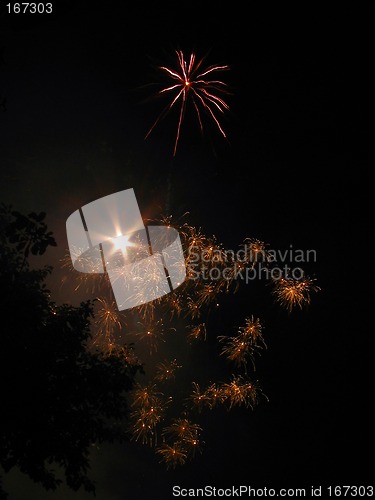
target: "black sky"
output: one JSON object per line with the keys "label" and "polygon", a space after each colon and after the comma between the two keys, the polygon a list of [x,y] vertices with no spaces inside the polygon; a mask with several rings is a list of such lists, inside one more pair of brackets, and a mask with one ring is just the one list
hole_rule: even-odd
{"label": "black sky", "polygon": [[[0,95],[6,97],[6,112],[0,112],[0,200],[23,212],[46,210],[48,225],[57,238],[58,248],[49,250],[43,260],[56,267],[50,284],[55,300],[77,303],[82,297],[59,285],[62,273],[58,262],[66,250],[65,219],[80,206],[112,192],[133,187],[144,217],[158,217],[164,210],[167,177],[176,129],[176,117],[167,117],[146,142],[143,138],[159,112],[159,102],[148,99],[154,92],[155,64],[174,62],[174,49],[195,50],[211,62],[231,65],[226,78],[231,88],[230,111],[224,121],[229,141],[223,141],[209,126],[202,140],[194,124],[187,119],[173,167],[172,209],[177,216],[189,211],[191,222],[223,241],[227,247],[236,247],[247,236],[260,238],[276,248],[316,249],[318,261],[307,266],[323,290],[313,297],[309,309],[289,315],[246,290],[219,319],[229,323],[239,311],[266,315],[268,349],[257,362],[257,375],[269,399],[253,411],[209,412],[204,422],[206,447],[202,456],[178,470],[167,473],[150,451],[139,446],[103,448],[94,452],[93,477],[97,479],[99,500],[171,498],[171,484],[193,487],[203,484],[222,486],[249,484],[271,487],[296,487],[324,484],[370,484],[374,474],[366,453],[373,449],[372,370],[369,284],[372,279],[370,200],[373,196],[370,179],[370,102],[371,36],[368,11],[327,12],[324,8],[260,10],[251,3],[247,14],[241,2],[230,3],[230,7],[182,5],[182,11],[161,5],[119,6],[115,0],[96,5],[82,0],[74,2],[55,2],[52,17],[11,15],[2,6],[0,26],[0,43],[4,54],[0,72]],[[44,493],[13,472],[6,482],[13,491],[12,499],[89,498],[88,494],[68,492]],[[210,352],[189,353],[189,364],[200,370]]]}

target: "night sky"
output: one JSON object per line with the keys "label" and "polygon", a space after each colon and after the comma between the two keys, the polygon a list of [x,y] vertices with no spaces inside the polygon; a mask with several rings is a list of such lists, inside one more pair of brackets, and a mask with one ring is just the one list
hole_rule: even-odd
{"label": "night sky", "polygon": [[[6,98],[4,111],[0,107],[0,200],[24,213],[46,211],[48,225],[58,244],[37,261],[55,266],[48,283],[55,301],[75,304],[92,297],[84,291],[75,294],[70,284],[60,285],[65,272],[60,263],[67,250],[65,219],[80,206],[117,191],[133,187],[144,219],[165,215],[168,172],[172,165],[171,214],[177,218],[188,212],[188,222],[215,236],[228,248],[235,248],[248,236],[267,242],[274,249],[316,249],[317,260],[304,266],[322,289],[312,297],[310,306],[289,314],[271,300],[260,284],[243,286],[240,293],[223,302],[212,327],[238,325],[251,313],[264,318],[267,348],[256,361],[256,376],[269,400],[263,399],[255,409],[212,410],[202,416],[204,450],[190,463],[169,472],[150,449],[137,443],[101,447],[93,452],[91,477],[97,481],[97,500],[172,498],[172,484],[190,488],[208,484],[219,487],[246,485],[291,488],[325,485],[369,485],[373,479],[373,396],[372,305],[369,299],[373,272],[369,199],[374,198],[370,180],[370,73],[372,57],[368,11],[328,12],[322,7],[305,11],[258,9],[251,3],[247,14],[241,1],[225,7],[182,4],[181,10],[158,6],[119,6],[120,2],[106,1],[102,5],[80,0],[53,3],[52,15],[8,15],[6,7],[1,7],[0,22],[0,100]],[[145,141],[144,137],[164,105],[154,97],[159,77],[157,65],[175,65],[175,49],[207,56],[208,64],[228,64],[231,70],[220,76],[230,85],[229,111],[221,120],[228,139],[224,140],[209,121],[202,137],[194,114],[186,115],[176,156],[172,161],[178,115],[171,112]],[[91,495],[63,488],[49,494],[15,471],[3,479],[12,500],[89,499]],[[188,375],[220,377],[225,371],[209,345],[184,353]]]}

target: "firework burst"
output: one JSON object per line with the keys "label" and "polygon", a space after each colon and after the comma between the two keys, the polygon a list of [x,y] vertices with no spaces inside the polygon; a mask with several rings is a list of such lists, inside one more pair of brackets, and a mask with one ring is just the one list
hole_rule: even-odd
{"label": "firework burst", "polygon": [[189,329],[188,338],[189,341],[201,340],[205,341],[207,337],[207,331],[205,323],[201,323],[197,325],[193,325],[186,327]]}
{"label": "firework burst", "polygon": [[183,465],[186,461],[187,457],[187,453],[181,445],[182,444],[178,442],[171,445],[165,443],[155,451],[161,456],[161,461],[165,463],[168,468],[174,468],[178,465]]}
{"label": "firework burst", "polygon": [[202,430],[202,428],[198,424],[192,423],[188,418],[185,417],[179,418],[173,420],[171,425],[164,428],[162,433],[164,437],[174,439],[174,446],[178,445],[179,449],[191,458],[195,455],[196,451],[200,449],[200,443],[199,436]]}
{"label": "firework burst", "polygon": [[194,319],[199,318],[201,314],[201,310],[199,305],[195,299],[194,301],[194,298],[190,296],[187,297],[186,305],[187,311],[185,317],[189,317],[188,316],[192,319]]}
{"label": "firework burst", "polygon": [[167,406],[171,403],[171,398],[165,400],[163,393],[157,391],[155,385],[144,386],[137,385],[133,393],[133,399],[131,405],[133,410],[130,415],[131,423],[130,431],[134,440],[156,447],[157,441],[157,426],[164,418]]}
{"label": "firework burst", "polygon": [[222,389],[226,397],[229,402],[229,410],[234,406],[242,406],[254,408],[258,401],[258,393],[260,389],[257,383],[251,382],[245,379],[241,376],[233,376],[232,380],[228,383],[223,384]]}
{"label": "firework burst", "polygon": [[185,418],[178,418],[174,419],[171,425],[164,428],[162,433],[167,436],[170,436],[180,441],[190,440],[192,438],[197,438],[199,432],[203,429],[197,424],[192,423],[189,419]]}
{"label": "firework burst", "polygon": [[254,320],[254,316],[249,317],[251,318],[246,318],[245,325],[240,327],[239,330],[240,335],[245,339],[248,339],[252,344],[252,345],[260,347],[261,343],[265,348],[266,346],[262,333],[263,327],[259,318],[255,319]]}
{"label": "firework burst", "polygon": [[286,277],[275,279],[273,282],[274,287],[273,292],[277,302],[287,309],[289,313],[297,306],[302,309],[303,306],[310,304],[310,293],[313,291],[318,291],[321,289],[313,283],[316,281],[306,276],[301,279],[297,279]]}
{"label": "firework burst", "polygon": [[131,405],[136,408],[145,407],[149,407],[154,406],[156,402],[158,402],[160,398],[163,394],[157,390],[155,384],[143,386],[141,384],[137,384],[133,390],[132,394],[133,396]]}
{"label": "firework burst", "polygon": [[226,356],[228,360],[233,362],[238,366],[245,366],[250,359],[255,370],[254,356],[261,348],[266,347],[262,333],[262,326],[260,320],[253,317],[247,318],[245,322],[245,325],[240,327],[236,336],[232,337],[226,336],[219,336],[218,340],[224,344],[221,354]]}
{"label": "firework burst", "polygon": [[116,349],[115,352],[118,356],[119,358],[123,358],[126,363],[131,366],[135,366],[143,364],[142,363],[138,356],[136,355],[133,344],[122,346]]}
{"label": "firework burst", "polygon": [[173,156],[176,155],[177,147],[180,136],[181,128],[185,113],[188,101],[191,101],[196,112],[201,131],[203,131],[202,113],[208,114],[213,121],[223,137],[227,137],[219,121],[219,116],[224,114],[229,108],[229,107],[222,97],[225,94],[229,94],[227,84],[220,80],[212,79],[217,73],[228,70],[230,66],[224,65],[212,65],[206,68],[202,68],[204,59],[196,61],[196,56],[193,52],[187,61],[182,51],[176,51],[178,63],[176,69],[172,69],[165,66],[160,66],[159,69],[171,80],[171,84],[159,91],[159,94],[165,94],[169,95],[171,99],[169,103],[160,114],[146,135],[146,139],[155,127],[160,121],[175,105],[180,106],[176,137],[174,147]]}
{"label": "firework burst", "polygon": [[181,314],[184,306],[183,301],[183,297],[181,293],[181,292],[178,294],[174,292],[170,292],[165,298],[165,300],[164,304],[168,307],[170,314],[171,321],[174,317],[178,318]]}
{"label": "firework burst", "polygon": [[193,388],[192,392],[188,398],[187,397],[187,402],[191,404],[191,406],[199,412],[201,412],[203,408],[209,406],[210,400],[209,396],[206,391],[202,391],[198,383],[194,382],[192,384]]}
{"label": "firework burst", "polygon": [[95,317],[96,318],[95,322],[98,327],[99,332],[108,335],[112,335],[116,328],[121,329],[124,324],[124,319],[119,311],[115,300],[108,300],[104,298],[99,298],[99,296],[96,300],[100,305]]}
{"label": "firework burst", "polygon": [[[156,352],[160,343],[165,343],[166,341],[164,337],[166,329],[162,320],[146,323],[138,322],[139,327],[138,328],[139,331],[134,334],[136,338],[143,343],[147,344],[149,349],[150,355]],[[167,328],[167,331],[172,332],[177,330],[174,328]]]}
{"label": "firework burst", "polygon": [[222,387],[218,384],[216,383],[212,383],[206,390],[204,394],[206,396],[209,408],[212,409],[216,407],[219,404],[224,402],[226,398],[226,394]]}
{"label": "firework burst", "polygon": [[167,381],[175,378],[176,371],[180,368],[183,367],[177,363],[176,359],[175,359],[171,361],[166,361],[158,364],[156,368],[156,372],[155,379],[156,381],[161,382]]}
{"label": "firework burst", "polygon": [[156,425],[160,422],[164,414],[162,406],[158,405],[159,406],[153,406],[149,408],[141,408],[136,410],[130,415],[133,422],[131,429],[132,435],[136,441],[140,441],[144,444],[148,444],[151,446],[156,445],[157,441]]}
{"label": "firework burst", "polygon": [[101,261],[95,260],[85,255],[85,249],[77,247],[73,247],[72,251],[74,255],[79,255],[83,267],[89,270],[88,272],[80,272],[75,269],[72,262],[71,252],[68,248],[65,252],[64,255],[60,260],[60,265],[62,270],[66,270],[69,274],[62,277],[61,286],[65,286],[68,282],[70,283],[73,277],[75,283],[74,287],[74,291],[83,290],[87,293],[94,294],[99,290],[103,290],[103,288],[110,289],[110,284],[106,275],[102,272]]}
{"label": "firework burst", "polygon": [[[255,367],[254,360],[261,350],[267,348],[263,335],[264,329],[262,322],[254,316],[245,316],[245,323],[228,336],[217,336],[222,354],[234,367],[242,369],[243,375],[234,373],[225,381],[213,381],[191,382],[192,387],[182,398],[183,411],[181,418],[176,418],[175,404],[180,396],[174,401],[162,392],[173,388],[173,380],[180,367],[171,351],[163,349],[170,332],[176,332],[176,328],[186,328],[186,334],[182,339],[189,343],[206,340],[208,315],[223,292],[237,291],[239,286],[238,275],[247,269],[272,262],[272,254],[261,240],[250,238],[243,239],[238,252],[228,250],[212,235],[207,236],[201,230],[186,223],[172,223],[172,216],[168,216],[154,222],[169,227],[173,227],[179,232],[184,253],[187,278],[178,291],[148,302],[146,290],[140,286],[136,293],[141,304],[122,316],[110,294],[108,299],[97,298],[94,317],[96,336],[92,337],[95,347],[100,346],[107,354],[118,357],[131,366],[141,365],[132,343],[123,345],[120,341],[125,320],[132,330],[126,333],[136,338],[136,348],[148,348],[150,355],[159,351],[163,356],[164,362],[153,363],[148,385],[135,384],[130,393],[130,418],[128,430],[133,440],[153,447],[168,469],[187,463],[201,448],[201,426],[190,421],[189,413],[194,415],[194,419],[206,411],[224,408],[229,411],[238,407],[252,410],[264,395],[257,381],[250,381],[246,375],[248,363]],[[289,311],[310,303],[310,293],[320,290],[312,279],[303,276],[298,280],[286,275],[271,281],[273,295],[278,303]],[[92,291],[99,282],[108,286],[109,280],[93,265],[92,273],[79,273],[73,269],[70,255],[61,265],[80,277],[76,289],[83,286]],[[198,90],[192,88],[196,81],[191,81],[189,88],[184,88],[176,75],[163,68],[168,75],[176,80],[176,85],[163,91],[167,93],[176,90],[177,96],[168,110],[179,101],[184,109],[189,94],[199,104]],[[147,273],[147,285],[156,290],[159,275],[151,265]],[[194,65],[196,73],[189,73],[189,79],[204,77],[198,70],[199,65]],[[179,138],[183,110],[178,127],[175,149]],[[56,314],[55,308],[51,307],[51,314]],[[179,60],[185,64],[181,52]]]}
{"label": "firework burst", "polygon": [[269,263],[271,260],[271,256],[266,244],[262,241],[258,239],[254,238],[246,238],[241,246],[243,250],[246,264],[254,268],[257,263]]}
{"label": "firework burst", "polygon": [[95,299],[97,300],[98,308],[95,314],[95,319],[94,323],[96,328],[96,332],[93,341],[93,345],[101,345],[110,352],[115,348],[116,344],[115,333],[120,332],[125,325],[124,317],[118,309],[115,300],[111,299],[109,300],[99,297]]}

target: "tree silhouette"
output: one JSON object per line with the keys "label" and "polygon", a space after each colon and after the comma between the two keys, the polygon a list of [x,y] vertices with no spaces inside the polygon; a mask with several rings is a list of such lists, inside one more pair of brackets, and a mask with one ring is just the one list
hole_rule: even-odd
{"label": "tree silhouette", "polygon": [[[44,282],[52,268],[32,269],[29,263],[29,255],[42,255],[48,246],[56,244],[44,221],[45,213],[23,215],[2,204],[0,210],[0,312],[1,316],[0,339],[0,407],[0,463],[5,472],[16,466],[24,473],[47,489],[54,489],[62,482],[53,471],[53,466],[59,466],[64,472],[67,485],[74,490],[84,487],[88,491],[95,491],[95,484],[88,478],[89,462],[89,451],[93,443],[127,439],[124,422],[128,416],[127,393],[132,387],[136,373],[143,370],[140,365],[130,366],[120,351],[110,354],[90,350],[86,346],[90,336],[90,320],[93,314],[92,304],[88,301],[77,307],[65,304],[59,306],[50,300],[50,293]],[[7,498],[0,482],[0,498]]]}

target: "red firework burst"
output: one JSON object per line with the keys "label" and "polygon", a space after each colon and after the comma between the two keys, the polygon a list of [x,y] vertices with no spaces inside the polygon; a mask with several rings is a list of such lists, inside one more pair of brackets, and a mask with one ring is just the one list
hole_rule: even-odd
{"label": "red firework burst", "polygon": [[227,137],[220,123],[219,118],[229,107],[220,95],[229,93],[227,84],[220,80],[210,79],[212,74],[230,69],[228,65],[212,65],[206,68],[202,68],[203,59],[196,61],[196,55],[191,53],[188,64],[182,51],[176,51],[178,62],[178,69],[174,70],[164,66],[158,67],[175,83],[160,90],[159,94],[171,93],[172,99],[160,114],[146,135],[146,139],[159,122],[176,104],[180,105],[179,118],[173,156],[175,156],[180,135],[181,127],[185,112],[188,99],[190,99],[196,112],[201,131],[203,131],[202,115],[202,111],[207,113],[213,120],[221,134],[225,137]]}

